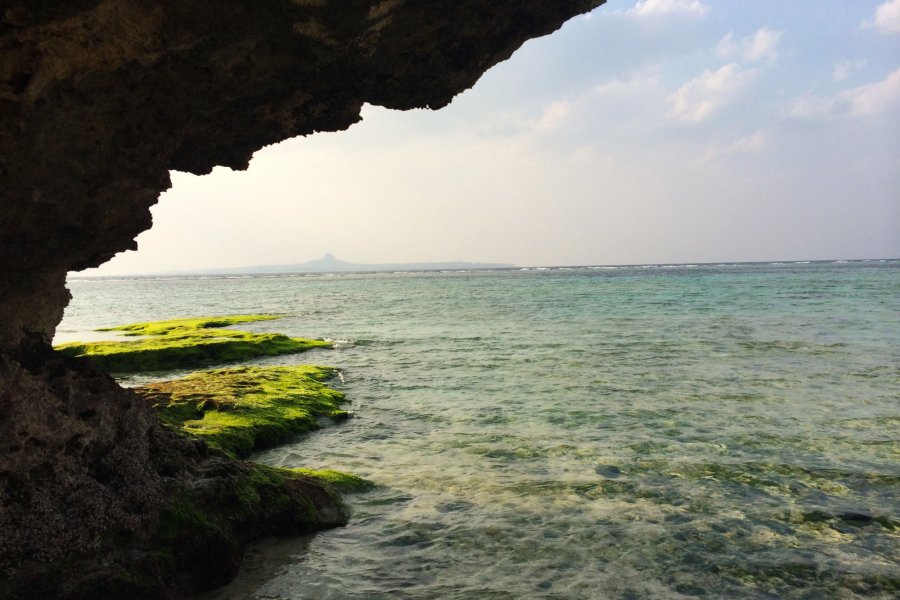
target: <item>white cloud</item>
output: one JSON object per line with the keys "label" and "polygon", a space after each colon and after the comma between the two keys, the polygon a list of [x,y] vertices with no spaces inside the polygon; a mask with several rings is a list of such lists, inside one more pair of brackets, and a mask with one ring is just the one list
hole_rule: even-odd
{"label": "white cloud", "polygon": [[882,81],[857,87],[846,91],[841,94],[841,100],[847,103],[850,114],[857,116],[869,116],[881,113],[896,105],[900,105],[900,67],[890,74]]}
{"label": "white cloud", "polygon": [[808,95],[794,100],[787,107],[787,115],[796,118],[816,119],[827,118],[838,115],[848,115],[856,117],[867,117],[881,114],[895,107],[900,108],[900,67],[881,81],[863,85],[843,91],[832,97],[828,97]]}
{"label": "white cloud", "polygon": [[737,63],[730,63],[714,71],[705,71],[701,75],[685,84],[668,97],[672,106],[669,116],[682,121],[698,123],[712,116],[732,101],[739,91],[755,78],[757,71],[753,69],[742,69]]}
{"label": "white cloud", "polygon": [[740,44],[734,40],[733,32],[728,32],[718,43],[716,49],[716,54],[721,58],[729,60],[735,58],[740,52]]}
{"label": "white cloud", "polygon": [[835,99],[808,94],[790,102],[787,107],[786,114],[790,117],[800,119],[818,119],[830,117],[835,109]]}
{"label": "white cloud", "polygon": [[765,60],[770,63],[774,62],[777,57],[777,47],[784,32],[772,30],[764,26],[748,38],[744,38],[744,58],[752,62],[760,60]]}
{"label": "white cloud", "polygon": [[629,96],[655,89],[659,87],[660,83],[659,70],[655,69],[649,72],[637,72],[625,79],[617,78],[598,85],[593,88],[593,95],[598,96]]}
{"label": "white cloud", "polygon": [[748,154],[758,154],[767,148],[769,142],[767,133],[761,130],[758,130],[750,135],[739,139],[732,143],[722,146],[713,146],[709,148],[700,160],[700,163],[707,163],[722,157],[733,155]]}
{"label": "white cloud", "polygon": [[900,33],[900,0],[888,0],[877,7],[875,17],[875,27],[880,31],[884,33]]}
{"label": "white cloud", "polygon": [[648,100],[658,99],[663,95],[658,66],[625,74],[621,77],[608,80],[569,97],[552,101],[543,105],[537,114],[526,117],[518,116],[512,129],[517,134],[547,134],[564,130],[577,131],[583,129],[585,122],[592,121],[599,108],[605,116],[619,115],[618,124],[627,121],[629,115],[640,111],[639,106],[644,106]]}
{"label": "white cloud", "polygon": [[777,48],[784,33],[783,31],[775,31],[766,27],[762,27],[753,34],[745,37],[738,41],[734,39],[733,33],[729,32],[717,43],[716,52],[720,57],[730,60],[738,57],[747,62],[756,62],[764,59],[771,64],[778,58]]}
{"label": "white cloud", "polygon": [[572,107],[570,101],[560,100],[551,103],[545,107],[541,116],[535,123],[536,129],[543,131],[552,131],[560,128],[567,119],[571,111]]}
{"label": "white cloud", "polygon": [[867,62],[866,60],[861,60],[855,61],[846,60],[835,63],[833,71],[833,78],[835,82],[841,82],[849,76],[851,72],[863,68]]}
{"label": "white cloud", "polygon": [[651,18],[675,16],[697,18],[702,17],[708,11],[708,7],[698,0],[639,0],[635,6],[625,13],[640,18]]}

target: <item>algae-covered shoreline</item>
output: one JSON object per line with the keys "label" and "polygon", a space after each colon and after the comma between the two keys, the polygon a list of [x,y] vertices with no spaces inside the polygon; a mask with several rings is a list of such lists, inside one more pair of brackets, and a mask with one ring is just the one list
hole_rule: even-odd
{"label": "algae-covered shoreline", "polygon": [[329,348],[333,345],[325,340],[289,337],[279,333],[255,333],[225,328],[237,324],[278,319],[284,315],[262,314],[201,317],[139,323],[103,328],[97,331],[110,331],[138,339],[67,343],[54,347],[58,352],[75,357],[88,357],[98,368],[115,373],[134,373],[172,369],[185,369],[237,362],[259,357],[298,353],[315,348]]}
{"label": "algae-covered shoreline", "polygon": [[[298,435],[320,428],[320,420],[344,421],[352,414],[341,406],[347,401],[343,393],[326,385],[338,370],[327,366],[242,366],[195,371],[186,376],[133,388],[128,392],[151,408],[159,423],[178,438],[190,460],[164,468],[170,472],[169,493],[136,540],[124,534],[111,536],[104,543],[113,561],[119,563],[115,576],[86,577],[80,593],[97,596],[179,597],[223,585],[235,575],[246,544],[266,535],[295,535],[347,524],[349,514],[340,494],[362,492],[374,486],[368,480],[338,471],[271,467],[246,460],[253,452],[288,442]],[[280,316],[264,314],[198,318],[130,324],[103,329],[141,338],[134,340],[63,344],[56,349],[65,361],[86,359],[113,372],[135,373],[221,364],[265,355],[293,353],[332,346],[325,341],[222,329],[235,324],[275,319]]]}
{"label": "algae-covered shoreline", "polygon": [[318,429],[318,418],[345,419],[351,414],[339,406],[345,401],[344,394],[328,387],[324,382],[335,374],[335,368],[307,365],[280,367],[240,367],[196,372],[175,380],[149,384],[134,389],[138,394],[148,400],[166,424],[203,439],[210,445],[239,458],[246,458],[254,451],[269,448],[287,441],[294,435]]}

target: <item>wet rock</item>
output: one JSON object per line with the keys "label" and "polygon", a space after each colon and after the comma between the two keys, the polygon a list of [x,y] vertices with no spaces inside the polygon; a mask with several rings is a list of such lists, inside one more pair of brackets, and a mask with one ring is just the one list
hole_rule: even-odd
{"label": "wet rock", "polygon": [[609,479],[614,479],[618,478],[623,474],[622,470],[618,467],[613,465],[599,465],[594,469],[597,474]]}

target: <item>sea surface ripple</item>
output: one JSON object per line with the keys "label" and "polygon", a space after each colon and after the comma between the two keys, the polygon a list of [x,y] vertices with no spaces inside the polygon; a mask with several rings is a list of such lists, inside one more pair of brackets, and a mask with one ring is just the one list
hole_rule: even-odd
{"label": "sea surface ripple", "polygon": [[354,515],[347,527],[304,538],[266,541],[252,548],[236,582],[208,596],[215,599],[464,599],[895,598],[900,580],[900,261],[880,262],[690,265],[667,268],[584,268],[471,272],[107,279],[69,279],[74,296],[56,341],[83,339],[93,327],[183,316],[275,312],[291,316],[244,328],[336,340],[336,349],[253,361],[257,364],[319,363],[336,366],[356,417],[256,457],[271,465],[342,469],[378,482],[376,490],[347,498]]}

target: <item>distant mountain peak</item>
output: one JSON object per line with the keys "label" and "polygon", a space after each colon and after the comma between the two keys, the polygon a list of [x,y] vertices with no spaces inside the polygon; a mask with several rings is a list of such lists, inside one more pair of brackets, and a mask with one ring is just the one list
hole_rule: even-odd
{"label": "distant mountain peak", "polygon": [[321,268],[327,268],[347,266],[353,264],[346,261],[340,260],[331,253],[327,253],[320,259],[312,260],[298,266],[303,266]]}

